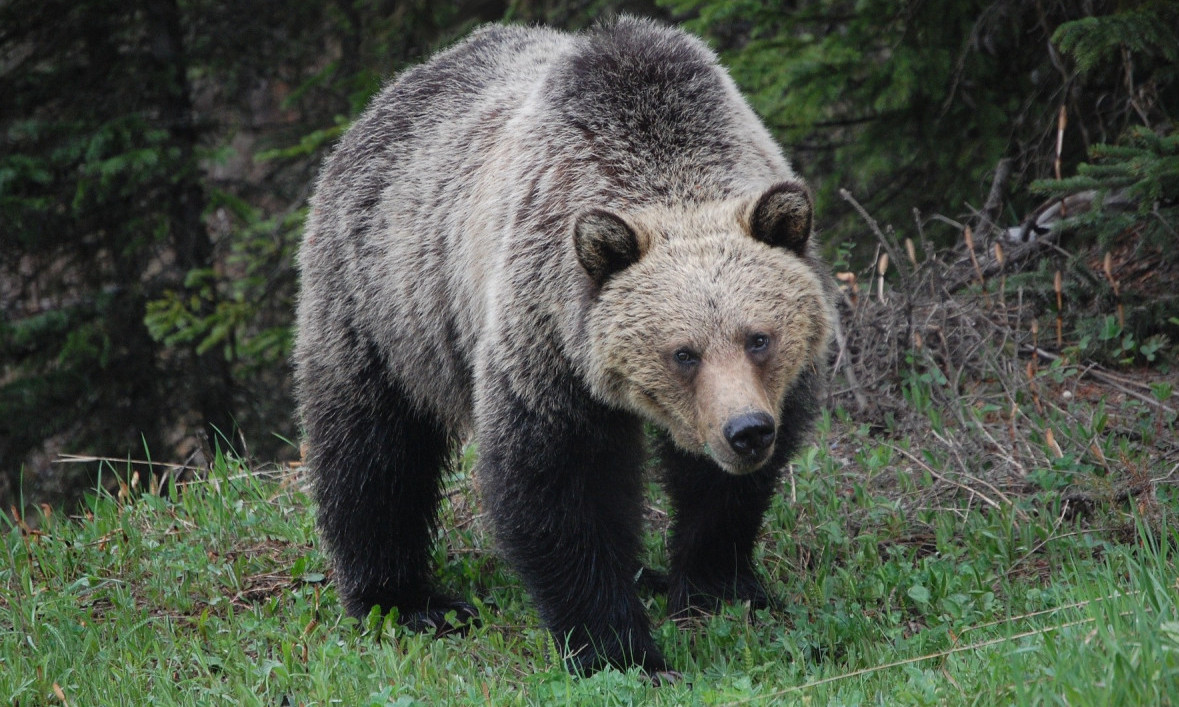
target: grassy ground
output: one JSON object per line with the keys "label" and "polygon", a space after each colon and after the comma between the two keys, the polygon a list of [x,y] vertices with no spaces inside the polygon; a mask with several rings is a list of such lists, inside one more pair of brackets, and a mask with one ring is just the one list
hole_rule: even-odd
{"label": "grassy ground", "polygon": [[[667,621],[663,597],[647,598],[658,640],[686,680],[656,689],[635,672],[605,671],[587,679],[571,679],[518,581],[493,554],[472,488],[470,454],[451,485],[436,554],[441,583],[478,604],[483,625],[464,638],[411,635],[374,617],[363,625],[342,617],[328,564],[318,548],[298,469],[264,470],[224,457],[193,480],[148,490],[125,477],[89,497],[80,513],[21,517],[15,510],[0,526],[0,702],[17,705],[200,704],[318,705],[451,704],[1169,704],[1179,696],[1179,522],[1179,437],[1176,432],[1174,349],[1163,334],[1135,337],[1129,326],[1138,305],[1129,298],[1092,301],[1087,319],[1069,323],[1069,337],[1054,341],[1063,294],[1050,268],[1010,277],[1001,269],[982,285],[954,285],[983,279],[983,267],[961,256],[910,261],[887,288],[863,272],[864,292],[847,291],[828,405],[813,440],[786,473],[757,550],[771,589],[783,602],[770,612],[729,605],[720,615],[686,626]],[[663,566],[666,503],[653,484],[647,541],[650,564]]]}
{"label": "grassy ground", "polygon": [[[127,486],[91,497],[82,516],[41,518],[37,527],[9,521],[0,564],[0,701],[18,705],[177,704],[754,704],[971,703],[1164,704],[1179,694],[1179,635],[1173,487],[1159,483],[1150,505],[1113,503],[1070,518],[1057,493],[1030,494],[994,509],[986,504],[906,510],[895,494],[874,494],[860,467],[875,469],[916,493],[937,482],[932,476],[897,472],[896,458],[909,453],[902,440],[874,441],[871,430],[850,428],[836,415],[823,418],[815,446],[795,464],[772,510],[759,554],[783,608],[770,614],[732,605],[721,615],[685,628],[665,620],[662,597],[649,599],[659,641],[687,677],[683,684],[653,688],[636,673],[604,672],[588,679],[570,679],[518,583],[489,550],[465,475],[455,480],[447,511],[449,528],[437,553],[445,583],[476,599],[484,624],[467,637],[434,640],[372,621],[365,628],[341,617],[324,558],[316,548],[310,508],[292,472],[255,473],[223,458],[202,481],[152,494]],[[660,562],[664,512],[656,492],[649,538],[653,562]],[[850,466],[831,449],[857,443],[859,462]]]}

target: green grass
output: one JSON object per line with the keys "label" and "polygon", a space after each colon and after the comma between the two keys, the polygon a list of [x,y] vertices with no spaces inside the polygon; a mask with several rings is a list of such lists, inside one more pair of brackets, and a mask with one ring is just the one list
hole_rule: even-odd
{"label": "green grass", "polygon": [[[649,598],[659,642],[687,678],[674,686],[653,687],[638,674],[607,671],[587,679],[570,678],[519,584],[497,559],[472,512],[474,497],[465,476],[456,479],[447,512],[449,529],[437,551],[444,583],[473,598],[483,611],[483,625],[464,638],[427,639],[373,619],[366,628],[343,618],[315,539],[310,505],[290,474],[251,473],[234,460],[220,460],[206,480],[155,494],[128,489],[91,496],[81,517],[41,517],[35,528],[9,521],[0,564],[0,702],[23,705],[173,704],[346,705],[421,704],[886,704],[1165,704],[1179,693],[1179,617],[1174,549],[1179,536],[1169,522],[1167,487],[1154,521],[1136,523],[1121,543],[1086,520],[1069,521],[1035,497],[1001,508],[904,511],[893,495],[874,494],[852,482],[830,448],[831,416],[820,428],[818,447],[802,455],[770,513],[760,559],[784,607],[772,613],[735,606],[692,627],[666,621],[662,597]],[[861,462],[886,468],[895,453],[864,438]],[[648,537],[654,562],[662,558],[658,522]]]}

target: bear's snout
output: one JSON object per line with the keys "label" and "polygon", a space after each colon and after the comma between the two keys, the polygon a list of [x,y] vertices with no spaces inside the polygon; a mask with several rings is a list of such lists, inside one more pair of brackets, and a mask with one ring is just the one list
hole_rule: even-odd
{"label": "bear's snout", "polygon": [[776,435],[774,420],[770,415],[764,412],[752,412],[739,415],[729,420],[723,428],[723,434],[729,445],[743,461],[760,461],[772,446]]}

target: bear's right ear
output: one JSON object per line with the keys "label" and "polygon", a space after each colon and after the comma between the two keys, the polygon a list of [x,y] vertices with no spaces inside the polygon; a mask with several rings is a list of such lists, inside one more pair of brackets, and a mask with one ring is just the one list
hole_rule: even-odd
{"label": "bear's right ear", "polygon": [[805,186],[797,182],[781,182],[769,188],[757,201],[750,216],[750,232],[756,239],[775,247],[785,247],[800,255],[805,255],[806,245],[813,229],[813,211],[811,197]]}
{"label": "bear's right ear", "polygon": [[574,225],[574,245],[577,259],[596,285],[600,287],[612,276],[638,261],[642,254],[641,244],[636,232],[620,217],[603,209],[594,209],[581,214]]}

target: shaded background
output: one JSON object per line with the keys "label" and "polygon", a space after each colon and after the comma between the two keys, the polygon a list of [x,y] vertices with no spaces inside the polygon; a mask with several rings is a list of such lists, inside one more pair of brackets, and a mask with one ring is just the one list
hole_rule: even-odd
{"label": "shaded background", "polygon": [[[327,149],[386,79],[487,21],[542,23],[575,30],[611,13],[630,12],[681,24],[710,41],[817,195],[818,224],[836,269],[870,258],[872,237],[837,190],[848,189],[879,222],[904,230],[919,226],[932,243],[950,244],[969,223],[983,244],[1048,198],[1087,189],[1118,193],[1130,207],[1087,216],[1075,243],[1107,248],[1127,240],[1174,265],[1179,187],[1179,82],[1179,4],[1169,2],[958,1],[954,2],[655,0],[645,2],[543,1],[421,1],[0,0],[0,506],[66,502],[94,484],[97,464],[54,464],[62,453],[203,465],[221,448],[264,461],[298,457],[288,362],[297,281],[292,264],[314,175]],[[1131,321],[1139,340],[1158,337],[1152,365],[1171,366],[1178,323],[1172,278]],[[1077,276],[1072,284],[1102,297],[1101,282]]]}

